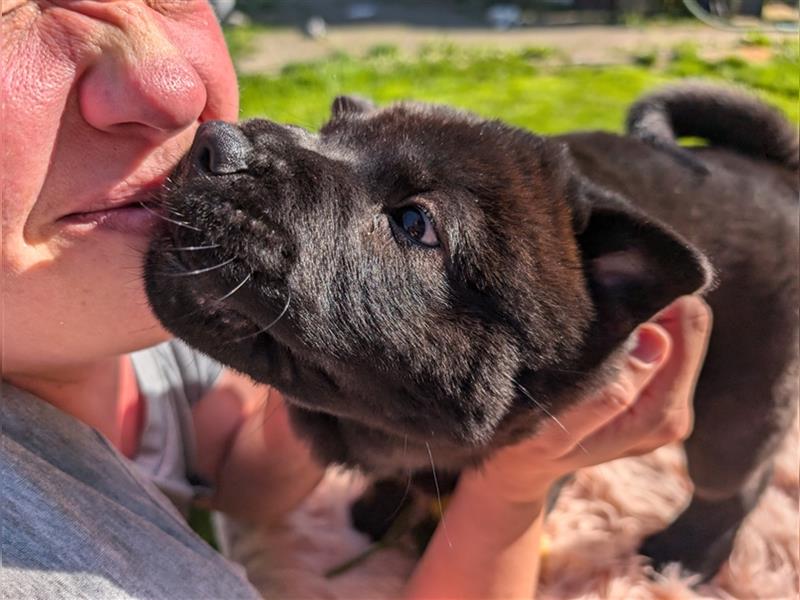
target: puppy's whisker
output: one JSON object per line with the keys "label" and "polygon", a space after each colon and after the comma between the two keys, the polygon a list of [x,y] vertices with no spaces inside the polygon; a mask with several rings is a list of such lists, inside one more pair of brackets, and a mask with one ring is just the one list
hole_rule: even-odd
{"label": "puppy's whisker", "polygon": [[129,267],[119,267],[119,270],[124,272],[131,273],[136,273],[139,281],[143,280],[141,275],[142,267],[140,266],[131,266]]}
{"label": "puppy's whisker", "polygon": [[169,214],[178,217],[185,218],[184,214],[168,206],[169,205],[162,204],[161,206],[165,208],[168,213]]}
{"label": "puppy's whisker", "polygon": [[563,424],[551,413],[547,409],[542,403],[538,401],[520,384],[514,379],[515,386],[529,399],[533,402],[535,406],[541,410],[559,426],[565,433],[569,434],[569,432]]}
{"label": "puppy's whisker", "polygon": [[230,291],[220,298],[214,301],[214,303],[220,303],[230,297],[234,294],[246,284],[251,278],[253,273],[251,272],[237,285]]}
{"label": "puppy's whisker", "polygon": [[185,215],[176,209],[168,202],[162,200],[155,203],[160,207],[165,210],[168,214],[180,217],[185,217]]}
{"label": "puppy's whisker", "polygon": [[181,217],[185,217],[185,215],[179,211],[175,209],[173,205],[168,202],[163,202],[163,200],[160,204],[160,206],[164,207],[170,214]]}
{"label": "puppy's whisker", "polygon": [[580,375],[586,375],[590,373],[589,371],[573,370],[565,369],[551,368],[546,369],[551,372],[562,373]]}
{"label": "puppy's whisker", "polygon": [[438,507],[442,516],[441,520],[444,534],[448,544],[448,547],[452,549],[452,542],[449,536],[443,507],[441,497],[440,489],[436,473],[432,451],[428,442],[425,442],[425,444],[430,461],[435,490],[436,490]]}
{"label": "puppy's whisker", "polygon": [[145,332],[154,330],[160,327],[161,326],[157,324],[151,326],[137,329],[131,330],[130,329],[128,333],[133,334]]}
{"label": "puppy's whisker", "polygon": [[130,251],[132,256],[141,256],[142,254],[142,248],[138,248],[135,246],[129,243],[125,243],[124,246]]}
{"label": "puppy's whisker", "polygon": [[196,231],[201,232],[202,230],[187,223],[170,218],[163,215],[158,212],[153,210],[144,203],[139,201],[139,205],[148,212],[161,219],[167,222],[169,222],[182,227]]}
{"label": "puppy's whisker", "polygon": [[213,249],[220,248],[222,244],[212,244],[210,245],[191,246],[179,247],[171,247],[163,248],[163,250],[168,251],[196,251]]}
{"label": "puppy's whisker", "polygon": [[547,409],[543,404],[535,399],[520,383],[515,380],[512,380],[518,389],[552,420],[569,436],[576,442],[577,447],[581,449],[584,453],[589,454],[588,450],[578,441],[573,439],[574,438],[560,420],[551,413]]}
{"label": "puppy's whisker", "polygon": [[[391,515],[387,518],[387,522],[391,522],[397,515],[400,511],[409,493],[412,481],[412,472],[410,468],[407,471],[407,483],[403,494],[396,508]],[[405,462],[408,442],[408,436],[404,435],[403,456],[403,462]]]}
{"label": "puppy's whisker", "polygon": [[291,295],[289,295],[285,304],[280,314],[270,323],[265,327],[257,331],[225,342],[226,344],[237,343],[246,339],[254,337],[266,332],[276,325],[283,317],[287,312],[289,308],[291,299]]}
{"label": "puppy's whisker", "polygon": [[391,523],[401,510],[408,495],[411,487],[412,479],[412,473],[410,469],[407,472],[407,482],[402,496],[396,507],[389,517],[386,520],[387,523]]}
{"label": "puppy's whisker", "polygon": [[191,276],[195,275],[209,272],[223,267],[227,265],[236,260],[236,257],[233,257],[216,265],[195,270],[177,273],[168,274],[168,276],[175,277],[180,277]]}

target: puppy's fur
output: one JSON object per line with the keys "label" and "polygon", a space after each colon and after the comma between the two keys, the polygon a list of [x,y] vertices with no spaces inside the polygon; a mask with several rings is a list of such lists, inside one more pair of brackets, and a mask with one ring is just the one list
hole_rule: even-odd
{"label": "puppy's fur", "polygon": [[[696,393],[696,426],[685,446],[696,491],[690,506],[669,529],[648,539],[642,549],[658,563],[674,559],[709,578],[727,557],[740,522],[754,505],[769,475],[772,454],[791,418],[795,397],[791,370],[797,359],[798,251],[797,144],[793,129],[773,110],[739,93],[700,86],[665,90],[639,102],[632,110],[627,137],[594,131],[547,138],[446,107],[405,102],[380,109],[364,101],[342,97],[334,101],[332,119],[316,134],[258,119],[199,136],[194,149],[177,170],[163,200],[173,219],[154,242],[146,264],[147,291],[156,314],[176,335],[232,367],[279,389],[287,398],[295,427],[310,439],[320,460],[355,466],[382,477],[429,473],[434,460],[441,477],[479,463],[498,447],[533,433],[541,422],[575,402],[613,373],[614,357],[636,326],[684,293],[705,292],[716,317],[709,353]],[[425,211],[439,240],[436,248],[417,243],[403,228],[403,218],[411,205]],[[704,136],[710,146],[683,150],[674,141],[682,135]]]}

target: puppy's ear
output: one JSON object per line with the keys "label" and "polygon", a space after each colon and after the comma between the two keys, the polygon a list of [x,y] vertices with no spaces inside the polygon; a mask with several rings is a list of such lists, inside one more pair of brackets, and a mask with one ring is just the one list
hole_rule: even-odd
{"label": "puppy's ear", "polygon": [[706,290],[713,282],[713,270],[705,256],[670,228],[648,217],[620,198],[586,182],[582,187],[579,211],[583,213],[576,221],[577,235],[589,288],[597,311],[597,321],[605,337],[620,339],[625,337],[639,324],[647,320],[679,296]]}
{"label": "puppy's ear", "polygon": [[369,100],[355,96],[338,96],[333,100],[331,108],[331,120],[339,119],[348,115],[352,115],[366,113],[375,110],[376,106]]}

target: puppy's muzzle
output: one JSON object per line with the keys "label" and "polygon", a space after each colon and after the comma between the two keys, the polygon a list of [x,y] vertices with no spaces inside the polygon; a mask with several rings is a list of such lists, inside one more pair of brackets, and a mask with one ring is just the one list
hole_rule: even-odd
{"label": "puppy's muzzle", "polygon": [[197,132],[190,152],[189,169],[196,175],[224,176],[246,171],[248,167],[248,160],[252,147],[249,141],[239,128],[231,124],[220,121],[210,121],[201,125]]}

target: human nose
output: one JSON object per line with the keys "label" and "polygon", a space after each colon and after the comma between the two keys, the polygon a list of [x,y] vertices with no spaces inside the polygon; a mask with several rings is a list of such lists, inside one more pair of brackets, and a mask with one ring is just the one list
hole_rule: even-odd
{"label": "human nose", "polygon": [[104,51],[88,69],[79,84],[78,96],[81,113],[85,121],[94,128],[110,133],[137,134],[151,140],[165,138],[192,125],[202,114],[207,102],[207,92],[204,82],[191,63],[183,57],[172,44],[157,33],[153,33],[126,47],[116,47]]}

